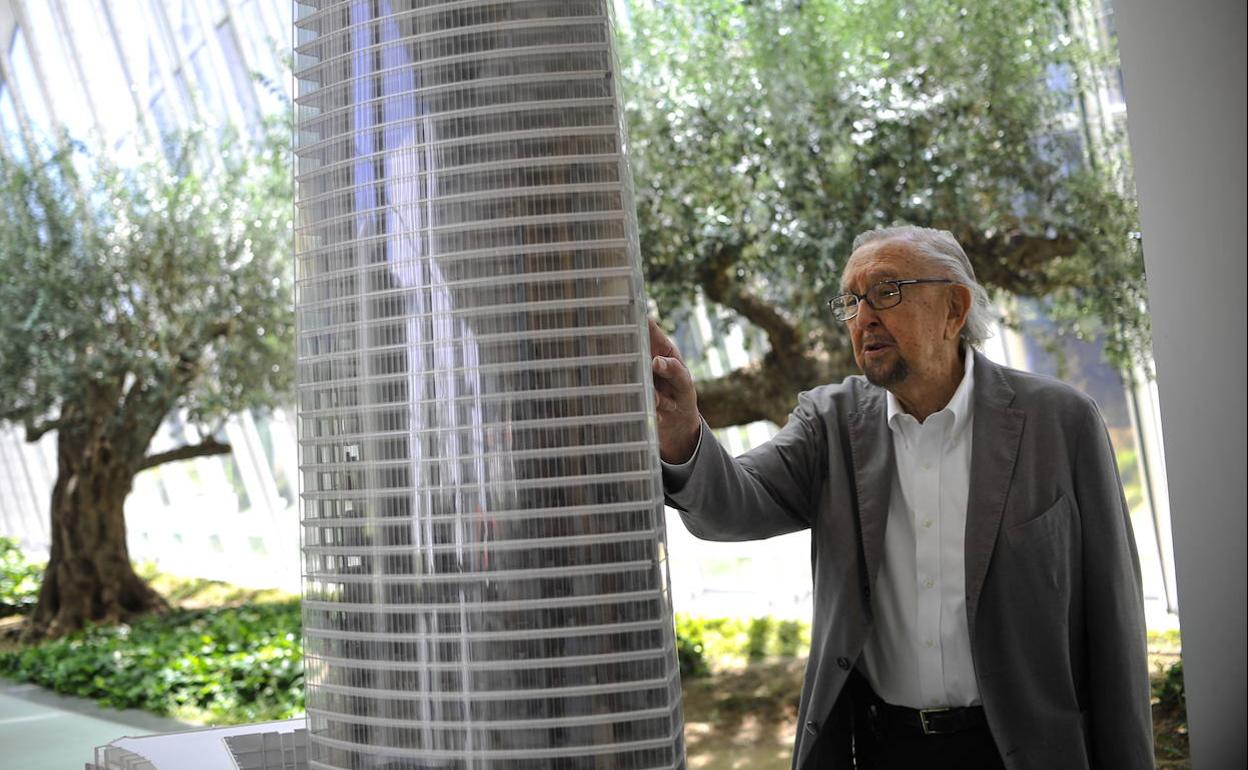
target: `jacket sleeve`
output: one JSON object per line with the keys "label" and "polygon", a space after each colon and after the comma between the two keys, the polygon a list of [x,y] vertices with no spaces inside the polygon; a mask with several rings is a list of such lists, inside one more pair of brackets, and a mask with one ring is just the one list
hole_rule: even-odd
{"label": "jacket sleeve", "polygon": [[1092,768],[1099,770],[1153,769],[1154,759],[1146,632],[1139,561],[1128,509],[1108,433],[1095,405],[1088,401],[1075,456],[1075,491],[1082,530],[1084,603],[1090,685],[1088,693],[1088,746]]}
{"label": "jacket sleeve", "polygon": [[809,394],[803,393],[783,429],[768,442],[734,459],[720,445],[704,421],[699,446],[686,481],[678,490],[670,486],[665,490],[668,504],[677,509],[690,533],[703,539],[729,541],[761,539],[809,527],[823,477],[826,453],[826,433]]}

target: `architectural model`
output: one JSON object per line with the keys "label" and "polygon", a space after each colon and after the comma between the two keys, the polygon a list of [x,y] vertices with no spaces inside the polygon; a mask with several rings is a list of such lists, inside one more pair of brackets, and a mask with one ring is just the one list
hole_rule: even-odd
{"label": "architectural model", "polygon": [[304,608],[309,765],[315,768],[507,768],[676,768],[684,765],[679,682],[665,559],[662,493],[655,444],[636,229],[622,131],[606,0],[536,0],[448,2],[296,2],[298,403],[303,502]]}

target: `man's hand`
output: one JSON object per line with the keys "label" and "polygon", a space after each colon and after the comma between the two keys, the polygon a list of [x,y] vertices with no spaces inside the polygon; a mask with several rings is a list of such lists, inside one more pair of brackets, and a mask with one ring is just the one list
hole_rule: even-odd
{"label": "man's hand", "polygon": [[661,330],[654,319],[648,319],[660,454],[662,460],[671,464],[679,464],[689,461],[697,447],[701,428],[701,419],[697,407],[696,390],[691,376],[674,344]]}

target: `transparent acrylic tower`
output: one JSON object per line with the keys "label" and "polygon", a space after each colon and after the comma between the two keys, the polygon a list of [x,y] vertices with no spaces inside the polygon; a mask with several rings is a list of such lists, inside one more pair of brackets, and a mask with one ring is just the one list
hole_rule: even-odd
{"label": "transparent acrylic tower", "polygon": [[682,768],[685,760],[636,226],[624,148],[607,0],[474,1],[304,0],[295,3],[298,383],[304,570],[304,630],[310,768],[362,769]]}

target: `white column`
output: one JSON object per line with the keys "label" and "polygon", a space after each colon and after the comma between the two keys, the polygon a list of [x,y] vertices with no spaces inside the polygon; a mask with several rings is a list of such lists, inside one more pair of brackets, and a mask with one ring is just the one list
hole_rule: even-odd
{"label": "white column", "polygon": [[1245,4],[1239,0],[1119,0],[1115,2],[1127,99],[1130,141],[1135,162],[1154,331],[1154,347],[1170,494],[1193,767],[1203,769],[1245,766],[1246,591],[1245,442]]}

